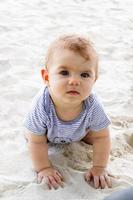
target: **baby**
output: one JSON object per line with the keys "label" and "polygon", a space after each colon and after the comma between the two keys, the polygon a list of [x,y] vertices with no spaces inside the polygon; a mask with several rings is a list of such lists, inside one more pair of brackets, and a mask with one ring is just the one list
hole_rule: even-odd
{"label": "baby", "polygon": [[76,35],[65,35],[67,36],[62,36],[53,42],[48,50],[45,61],[45,68],[41,69],[41,73],[45,86],[34,99],[30,110],[26,117],[24,124],[28,130],[26,134],[30,154],[34,168],[37,173],[39,183],[46,179],[49,189],[63,187],[63,177],[61,173],[53,167],[48,157],[48,142],[57,143],[67,143],[84,140],[85,143],[93,145],[93,164],[91,168],[87,170],[84,176],[87,183],[93,182],[95,188],[99,188],[111,187],[112,185],[110,176],[106,169],[109,157],[111,144],[110,140],[109,127],[110,121],[96,95],[92,90],[95,83],[98,77],[98,58],[92,44],[85,37]]}

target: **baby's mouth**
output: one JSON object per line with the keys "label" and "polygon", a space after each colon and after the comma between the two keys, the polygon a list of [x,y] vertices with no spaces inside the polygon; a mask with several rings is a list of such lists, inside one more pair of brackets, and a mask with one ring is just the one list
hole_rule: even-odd
{"label": "baby's mouth", "polygon": [[77,95],[81,94],[77,91],[73,90],[66,92],[71,95]]}

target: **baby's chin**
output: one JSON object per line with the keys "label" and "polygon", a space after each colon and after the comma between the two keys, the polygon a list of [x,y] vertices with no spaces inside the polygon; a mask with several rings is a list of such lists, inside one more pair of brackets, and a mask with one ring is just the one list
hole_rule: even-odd
{"label": "baby's chin", "polygon": [[63,100],[65,101],[72,104],[75,103],[79,103],[83,101],[82,97],[81,99],[80,96],[75,97],[77,96],[70,96],[68,97],[67,97]]}

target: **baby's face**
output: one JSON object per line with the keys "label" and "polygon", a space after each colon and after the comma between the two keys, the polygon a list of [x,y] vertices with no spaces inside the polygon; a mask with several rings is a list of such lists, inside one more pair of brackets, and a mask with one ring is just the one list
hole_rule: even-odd
{"label": "baby's face", "polygon": [[90,60],[86,61],[82,56],[70,50],[59,50],[54,53],[51,63],[49,64],[48,71],[48,80],[49,78],[48,84],[49,90],[53,100],[55,100],[54,101],[56,105],[56,101],[59,102],[67,104],[77,104],[77,105],[87,98],[90,94],[94,83],[95,81],[96,61],[95,59]]}

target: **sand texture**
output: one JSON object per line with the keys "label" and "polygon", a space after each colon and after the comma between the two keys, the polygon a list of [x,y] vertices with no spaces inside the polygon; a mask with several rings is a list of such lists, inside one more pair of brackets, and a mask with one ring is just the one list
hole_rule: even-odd
{"label": "sand texture", "polygon": [[[120,0],[75,0],[67,1],[55,0],[51,1],[47,0],[0,0],[0,89],[1,93],[0,98],[0,200],[57,200],[80,199],[97,200],[101,200],[112,192],[128,186],[133,185],[133,16],[132,12],[133,8],[133,0],[128,0],[124,1]],[[26,143],[23,137],[24,131],[22,124],[25,115],[29,108],[32,99],[42,86],[43,82],[40,75],[40,69],[44,63],[44,57],[48,46],[53,39],[63,33],[82,33],[88,36],[94,43],[99,55],[100,74],[99,79],[95,85],[95,89],[102,101],[112,121],[111,128],[112,148],[108,168],[112,174],[118,176],[113,182],[113,189],[100,189],[96,190],[85,182],[83,176],[87,168],[91,165],[92,159],[92,148],[82,142],[64,145],[49,146],[49,154],[54,166],[62,172],[65,178],[65,185],[64,189],[53,190],[49,191],[45,184],[37,184],[36,175],[32,168],[32,165],[29,157]]]}

